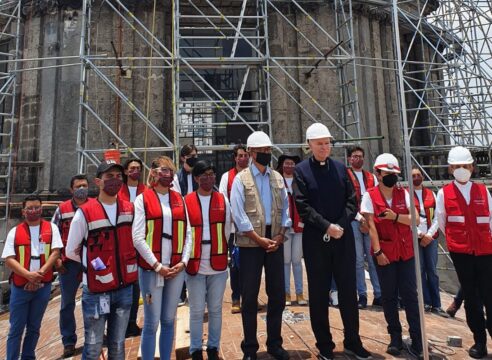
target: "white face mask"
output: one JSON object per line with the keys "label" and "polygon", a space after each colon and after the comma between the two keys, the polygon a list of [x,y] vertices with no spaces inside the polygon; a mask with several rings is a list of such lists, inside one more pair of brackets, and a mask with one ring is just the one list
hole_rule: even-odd
{"label": "white face mask", "polygon": [[471,176],[471,172],[467,169],[463,168],[458,168],[453,171],[453,175],[456,180],[463,183],[468,182]]}

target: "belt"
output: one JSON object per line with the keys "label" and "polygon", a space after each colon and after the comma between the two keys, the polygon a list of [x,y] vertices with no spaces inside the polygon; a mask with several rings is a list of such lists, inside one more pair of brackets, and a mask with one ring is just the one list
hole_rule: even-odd
{"label": "belt", "polygon": [[31,259],[36,260],[40,260],[40,256],[31,256]]}
{"label": "belt", "polygon": [[166,233],[163,233],[162,236],[162,238],[169,240],[172,240],[172,236]]}
{"label": "belt", "polygon": [[202,245],[211,244],[211,240],[202,240],[201,243]]}

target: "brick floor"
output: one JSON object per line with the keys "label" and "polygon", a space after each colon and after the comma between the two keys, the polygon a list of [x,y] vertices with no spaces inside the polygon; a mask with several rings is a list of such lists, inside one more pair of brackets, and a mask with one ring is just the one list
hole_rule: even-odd
{"label": "brick floor", "polygon": [[[472,344],[472,338],[464,320],[464,311],[460,309],[456,319],[446,319],[430,314],[425,315],[427,333],[435,358],[460,359],[468,358],[466,351]],[[386,325],[382,311],[369,308],[360,312],[361,337],[366,348],[374,354],[373,359],[393,359],[384,352],[390,337],[386,333]],[[282,332],[285,347],[289,352],[292,359],[316,359],[315,341],[311,329],[309,320],[292,323],[284,322]],[[58,359],[62,352],[62,348],[58,325],[58,314],[60,303],[59,297],[55,297],[50,303],[44,317],[37,352],[38,360],[45,360]],[[241,314],[231,314],[230,289],[227,288],[224,300],[222,341],[220,347],[222,359],[229,360],[241,359],[242,355],[240,347],[242,336]],[[330,319],[332,326],[332,331],[336,345],[336,357],[342,359],[350,359],[343,352],[343,333],[340,315],[338,309],[330,309]],[[263,310],[258,313],[258,337],[260,344],[258,359],[271,359],[266,352],[266,325],[263,319],[266,314]],[[6,338],[8,331],[8,313],[0,316],[0,360],[5,357]],[[127,359],[137,359],[138,350],[140,345],[139,338],[134,338],[126,340],[126,347]],[[79,352],[83,342],[83,327],[80,300],[76,308],[78,342]],[[463,340],[463,348],[450,348],[446,346],[446,339],[448,335],[462,336]],[[301,317],[309,315],[308,307],[291,306],[286,309]],[[452,300],[450,295],[442,293],[441,298],[444,307]],[[404,313],[400,312],[404,334],[407,334],[407,325],[404,319]],[[262,288],[259,299],[259,303],[266,303],[267,298]],[[143,310],[140,306],[139,315],[139,325],[143,325]],[[206,326],[203,334],[206,338]],[[284,316],[293,315],[285,312]],[[80,354],[73,358],[80,359]],[[400,358],[406,358],[405,354]],[[492,355],[487,358],[492,359]]]}

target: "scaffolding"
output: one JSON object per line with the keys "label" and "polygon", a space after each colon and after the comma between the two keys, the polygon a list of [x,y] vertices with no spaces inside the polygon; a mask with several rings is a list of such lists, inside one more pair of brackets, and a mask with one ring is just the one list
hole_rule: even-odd
{"label": "scaffolding", "polygon": [[[14,179],[14,169],[13,165],[15,153],[14,144],[16,126],[18,119],[18,107],[16,103],[17,99],[17,75],[19,55],[21,16],[21,0],[12,0],[0,2],[0,185],[1,189],[0,196],[0,201],[4,206],[4,211],[0,216],[0,223],[2,224],[0,242],[0,248],[3,248],[3,244],[7,235],[11,203],[11,198]],[[0,268],[0,281],[4,276],[4,269],[3,264]],[[0,290],[0,311],[3,305],[2,295]]]}
{"label": "scaffolding", "polygon": [[477,160],[478,173],[483,178],[490,174],[491,162],[492,120],[492,39],[490,35],[492,28],[492,9],[490,1],[480,0],[460,1],[454,0],[414,0],[413,8],[408,6],[408,1],[397,1],[396,8],[400,25],[399,39],[406,38],[406,46],[402,46],[402,67],[405,93],[400,95],[407,101],[407,112],[412,160],[418,164],[429,179],[435,179],[443,175],[442,169],[446,167],[445,155],[452,146],[461,145],[468,147],[473,151]]}
{"label": "scaffolding", "polygon": [[[104,149],[91,147],[88,142],[89,121],[96,121],[104,132],[108,132],[121,151],[140,157],[148,152],[178,152],[182,144],[193,143],[203,152],[209,153],[213,150],[229,150],[231,144],[244,142],[251,131],[260,129],[272,135],[271,92],[274,87],[296,104],[309,121],[316,122],[322,120],[291,94],[290,89],[295,88],[329,122],[340,132],[340,140],[360,139],[360,121],[356,88],[357,84],[352,15],[352,4],[350,0],[336,0],[333,5],[336,29],[329,31],[316,21],[306,7],[313,4],[320,6],[320,1],[236,0],[232,1],[186,0],[172,0],[172,37],[170,42],[156,35],[155,23],[145,25],[121,0],[101,1],[100,7],[108,7],[148,48],[150,57],[125,57],[115,49],[115,57],[92,52],[98,40],[96,28],[99,20],[94,15],[96,1],[84,0],[83,5],[83,18],[80,53],[81,65],[80,115],[78,140],[79,170],[84,170],[88,164],[97,164]],[[172,78],[172,136],[166,136],[155,124],[144,107],[138,104],[118,86],[118,79],[125,75],[125,69],[147,68],[160,68],[165,76]],[[137,148],[121,135],[118,123],[98,111],[97,91],[102,86],[108,87],[121,105],[126,107],[142,121],[142,125],[161,140],[161,145]],[[292,74],[292,69],[304,72],[306,77],[317,71],[330,71],[336,75],[339,85],[341,112],[331,113],[316,94],[310,91]],[[271,54],[269,42],[269,18],[276,15],[305,42],[309,50],[300,55],[276,56]],[[322,43],[316,43],[284,14],[286,7],[303,14],[310,26],[314,27],[323,37]],[[303,146],[304,144],[276,144],[277,150]],[[117,62],[121,72],[115,72],[111,62]]]}

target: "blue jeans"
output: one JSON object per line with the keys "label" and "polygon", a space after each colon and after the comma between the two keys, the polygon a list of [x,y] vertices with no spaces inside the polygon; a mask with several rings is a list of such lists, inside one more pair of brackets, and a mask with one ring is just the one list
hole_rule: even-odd
{"label": "blue jeans", "polygon": [[160,321],[161,329],[159,343],[159,347],[161,359],[166,360],[170,359],[173,346],[174,332],[174,325],[176,317],[177,308],[184,281],[184,271],[180,273],[174,278],[170,280],[164,280],[164,287],[157,287],[156,284],[158,274],[153,271],[146,271],[139,268],[139,282],[142,295],[144,302],[144,323],[141,338],[141,348],[142,360],[154,360],[156,341],[156,334]]}
{"label": "blue jeans", "polygon": [[[103,293],[90,293],[87,286],[83,286],[82,305],[84,324],[84,328],[85,340],[82,357],[83,360],[98,360],[100,356],[103,342],[103,336],[107,321],[107,332],[108,358],[114,360],[125,359],[125,335],[132,303],[132,286],[128,286],[114,291]],[[110,312],[107,314],[101,314],[101,305],[100,298],[104,296],[109,296]]]}
{"label": "blue jeans", "polygon": [[186,274],[186,281],[187,285],[190,310],[190,354],[198,350],[202,351],[203,321],[206,305],[208,310],[208,335],[207,348],[212,348],[219,349],[220,343],[222,323],[222,303],[228,275],[226,271],[221,273],[213,275],[206,275],[198,274],[193,276]]}
{"label": "blue jeans", "polygon": [[295,290],[296,294],[303,294],[302,262],[302,233],[289,233],[285,235],[289,238],[284,242],[284,268],[285,286],[285,290],[286,294],[290,294],[290,273],[291,265],[293,270]]}
{"label": "blue jeans", "polygon": [[356,271],[357,291],[359,296],[363,295],[367,297],[367,288],[365,278],[364,262],[367,261],[370,278],[374,293],[374,298],[379,298],[381,295],[381,290],[375,265],[371,253],[371,242],[369,234],[364,234],[359,230],[359,221],[352,221],[351,225],[353,230],[355,242],[356,258]]}
{"label": "blue jeans", "polygon": [[438,250],[438,241],[435,239],[425,247],[419,246],[423,290],[424,304],[429,305],[436,308],[440,308],[441,306],[439,287],[439,278],[437,272]]}
{"label": "blue jeans", "polygon": [[75,299],[77,291],[80,285],[80,276],[82,269],[81,263],[67,259],[63,264],[66,270],[65,274],[59,274],[60,287],[61,293],[61,304],[59,322],[60,332],[62,336],[62,341],[64,346],[71,345],[75,345],[77,341],[75,314],[74,316],[75,306]]}
{"label": "blue jeans", "polygon": [[22,336],[25,329],[25,335],[22,347],[22,360],[35,359],[35,350],[40,334],[41,322],[49,301],[51,292],[51,283],[47,283],[41,288],[36,291],[32,292],[24,290],[23,287],[18,287],[12,284],[10,288],[11,290],[9,307],[10,313],[10,327],[7,340],[6,355],[6,360],[18,360],[21,347]]}

